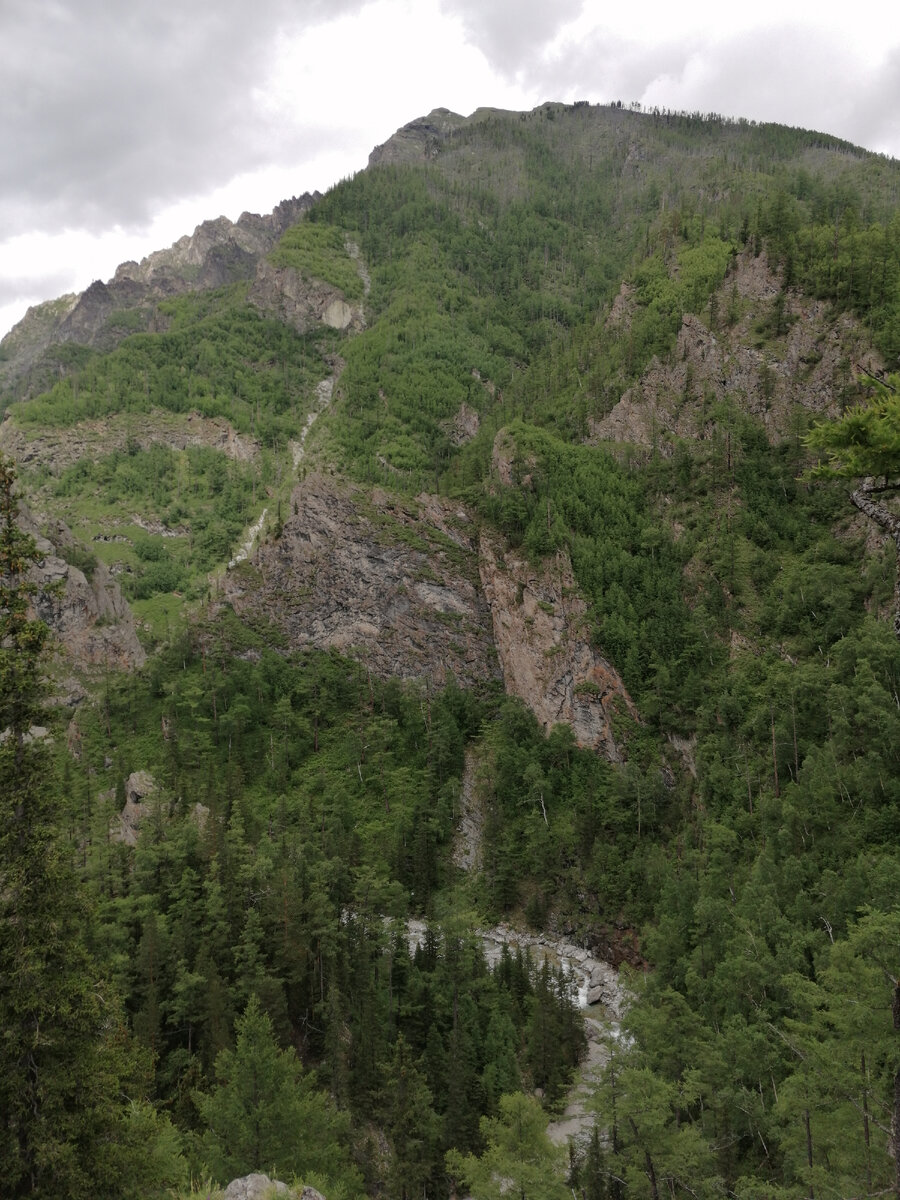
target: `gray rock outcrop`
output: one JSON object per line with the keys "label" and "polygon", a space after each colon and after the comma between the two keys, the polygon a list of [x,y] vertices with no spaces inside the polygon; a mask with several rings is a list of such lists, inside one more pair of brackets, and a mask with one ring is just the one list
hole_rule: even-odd
{"label": "gray rock outcrop", "polygon": [[254,1173],[231,1181],[224,1191],[223,1200],[269,1200],[271,1196],[290,1195],[290,1190],[286,1184],[278,1180],[271,1180],[267,1175],[259,1173]]}
{"label": "gray rock outcrop", "polygon": [[137,636],[132,615],[117,583],[104,565],[98,562],[91,569],[89,579],[84,571],[66,561],[61,552],[76,544],[63,522],[51,522],[48,531],[50,539],[42,534],[33,515],[23,508],[19,520],[21,527],[34,538],[41,558],[29,571],[29,579],[38,587],[34,602],[36,615],[47,624],[58,639],[64,653],[74,665],[87,670],[101,666],[131,670],[143,666],[145,655]]}
{"label": "gray rock outcrop", "polygon": [[110,831],[110,840],[132,847],[136,846],[142,821],[149,814],[150,808],[145,802],[156,790],[156,781],[150,772],[138,771],[131,774],[125,784],[126,801],[122,811],[113,820]]}
{"label": "gray rock outcrop", "polygon": [[[0,391],[28,397],[47,388],[59,375],[59,363],[49,359],[42,365],[44,355],[52,346],[68,342],[108,351],[136,330],[157,331],[167,326],[156,310],[158,300],[188,292],[219,287],[238,280],[252,279],[259,262],[285,231],[319,198],[318,192],[285,200],[268,215],[243,213],[236,223],[222,217],[205,222],[167,249],[153,252],[140,262],[121,263],[110,281],[94,281],[83,293],[36,306],[1,340],[4,353],[0,360]],[[124,313],[132,314],[127,321],[118,316]]]}
{"label": "gray rock outcrop", "polygon": [[315,1188],[305,1186],[299,1191],[293,1191],[286,1184],[279,1180],[271,1180],[266,1174],[254,1173],[230,1182],[223,1194],[223,1200],[268,1200],[275,1196],[292,1196],[299,1200],[326,1200]]}
{"label": "gray rock outcrop", "polygon": [[377,676],[428,679],[442,685],[448,671],[465,684],[499,677],[492,636],[490,613],[478,583],[476,533],[471,515],[460,506],[423,495],[407,505],[377,489],[371,492],[342,485],[329,476],[311,475],[293,491],[290,515],[278,539],[258,547],[251,564],[226,574],[221,597],[240,615],[265,616],[283,631],[292,647],[334,648],[360,658]]}
{"label": "gray rock outcrop", "polygon": [[[770,268],[765,255],[754,256],[747,251],[737,259],[735,268],[714,296],[717,318],[712,327],[697,315],[685,313],[674,352],[663,361],[654,358],[637,384],[627,390],[606,417],[592,423],[591,438],[659,448],[664,454],[673,437],[705,440],[715,434],[722,416],[716,407],[726,400],[759,419],[773,443],[797,435],[797,405],[814,418],[837,415],[849,391],[853,393],[867,370],[877,374],[881,364],[864,343],[857,321],[847,313],[835,317],[829,304],[783,290],[780,276]],[[626,332],[635,306],[631,293],[624,285],[606,322]],[[757,326],[772,323],[775,303],[783,305],[783,334],[777,338],[767,333],[763,350]],[[733,321],[724,316],[733,308]]]}
{"label": "gray rock outcrop", "polygon": [[259,311],[282,321],[303,334],[320,323],[341,331],[358,331],[366,326],[362,306],[349,304],[340,290],[323,281],[309,278],[293,267],[278,267],[264,259],[259,262],[248,299]]}
{"label": "gray rock outcrop", "polygon": [[374,148],[369,157],[368,166],[414,162],[433,157],[439,147],[452,133],[466,124],[466,118],[445,108],[436,108],[427,115],[417,118],[400,128],[384,143]]}

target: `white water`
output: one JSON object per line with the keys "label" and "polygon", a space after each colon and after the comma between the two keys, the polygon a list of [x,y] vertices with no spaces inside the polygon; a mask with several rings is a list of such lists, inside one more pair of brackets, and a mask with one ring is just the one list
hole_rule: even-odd
{"label": "white water", "polygon": [[[334,380],[330,377],[319,382],[316,387],[317,404],[307,415],[299,440],[290,442],[293,467],[295,471],[305,455],[305,445],[307,437],[314,423],[320,414],[331,402]],[[249,558],[257,539],[262,531],[268,510],[264,509],[257,521],[248,530],[244,541],[234,556],[228,563],[228,570]]]}
{"label": "white water", "polygon": [[238,551],[228,564],[229,569],[246,560],[252,551],[254,544],[262,529],[268,509],[264,509],[256,522],[248,529],[246,539]]}

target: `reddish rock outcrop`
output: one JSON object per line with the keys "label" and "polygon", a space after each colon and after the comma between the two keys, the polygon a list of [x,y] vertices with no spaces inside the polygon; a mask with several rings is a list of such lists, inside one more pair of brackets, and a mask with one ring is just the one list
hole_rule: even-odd
{"label": "reddish rock outcrop", "polygon": [[579,596],[568,555],[562,552],[537,567],[517,553],[504,548],[497,538],[481,533],[479,573],[491,611],[496,649],[500,660],[507,692],[526,702],[547,730],[559,722],[570,725],[580,746],[591,748],[614,762],[622,760],[623,751],[614,734],[614,717],[619,710],[637,719],[637,711],[615,668],[594,649],[589,638],[586,602]]}

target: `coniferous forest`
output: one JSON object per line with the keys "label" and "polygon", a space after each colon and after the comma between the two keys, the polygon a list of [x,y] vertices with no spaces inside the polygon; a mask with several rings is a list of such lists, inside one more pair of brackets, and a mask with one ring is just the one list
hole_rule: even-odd
{"label": "coniferous forest", "polygon": [[[187,276],[132,292],[91,336],[23,321],[0,346],[0,1191],[2,1197],[204,1197],[255,1170],[333,1199],[522,1195],[522,1200],[900,1196],[900,209],[900,166],[826,135],[699,114],[548,104],[525,115],[481,110],[380,148],[368,167],[317,199],[259,262],[207,287]],[[561,959],[514,942],[487,959],[481,932],[496,926],[579,948],[617,967],[626,1012],[584,1003]],[[601,1045],[581,1097],[591,1117],[570,1142],[555,1133],[592,1041]]]}

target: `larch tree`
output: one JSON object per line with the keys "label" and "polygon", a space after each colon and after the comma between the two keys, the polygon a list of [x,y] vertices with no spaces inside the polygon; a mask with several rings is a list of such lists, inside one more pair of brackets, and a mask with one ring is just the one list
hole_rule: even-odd
{"label": "larch tree", "polygon": [[0,1192],[5,1198],[132,1196],[134,1115],[152,1118],[152,1110],[140,1105],[140,1072],[123,1024],[120,1004],[84,942],[89,911],[58,825],[58,797],[50,753],[38,731],[43,699],[43,654],[48,638],[48,628],[33,615],[37,589],[27,575],[39,556],[34,542],[19,526],[14,466],[0,455]]}
{"label": "larch tree", "polygon": [[900,490],[900,396],[890,381],[878,385],[878,394],[870,403],[850,409],[840,420],[817,424],[807,438],[807,446],[824,457],[810,475],[814,478],[845,478],[855,482],[850,498],[855,507],[888,534],[895,544],[898,560],[898,569],[895,577],[893,618],[894,632],[900,639],[900,514],[888,505]]}

